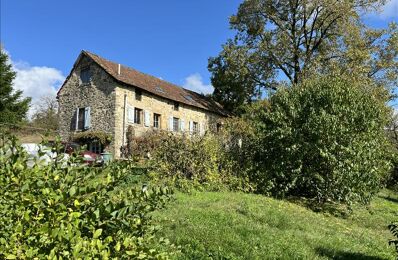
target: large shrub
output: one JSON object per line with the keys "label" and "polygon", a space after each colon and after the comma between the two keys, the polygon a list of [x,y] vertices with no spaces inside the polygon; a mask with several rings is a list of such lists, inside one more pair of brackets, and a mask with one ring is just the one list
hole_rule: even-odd
{"label": "large shrub", "polygon": [[387,158],[389,147],[384,131],[388,120],[389,112],[383,98],[384,93],[376,88],[365,87],[356,85],[349,81],[330,76],[306,82],[301,85],[279,90],[276,94],[271,97],[269,108],[259,110],[255,120],[260,142],[257,147],[255,160],[260,162],[260,173],[254,176],[260,192],[274,194],[279,196],[294,195],[316,198],[320,202],[332,201],[349,203],[355,201],[366,203],[380,189],[382,180],[388,171],[390,164]]}
{"label": "large shrub", "polygon": [[[68,258],[72,259],[145,258],[166,258],[166,254],[154,249],[156,243],[164,241],[154,235],[155,229],[151,222],[150,213],[163,205],[168,197],[169,191],[164,188],[155,188],[144,191],[140,188],[128,187],[122,190],[114,190],[122,181],[132,173],[129,165],[111,164],[102,170],[78,165],[74,159],[66,162],[59,156],[54,162],[46,166],[36,164],[32,167],[28,166],[30,160],[21,147],[17,145],[15,139],[3,139],[0,149],[0,226],[0,258],[15,259],[57,259]],[[104,178],[98,178],[99,173]]]}
{"label": "large shrub", "polygon": [[227,145],[220,136],[209,134],[202,136],[191,136],[167,134],[163,136],[157,146],[152,159],[156,175],[171,181],[179,188],[189,188],[193,186],[200,188],[214,190],[226,188],[236,190],[249,190],[251,189],[246,177],[236,169],[237,164],[227,154]]}

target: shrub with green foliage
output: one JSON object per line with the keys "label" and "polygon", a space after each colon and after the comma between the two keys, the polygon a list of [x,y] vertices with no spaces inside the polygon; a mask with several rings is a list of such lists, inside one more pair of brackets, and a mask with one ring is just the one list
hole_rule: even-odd
{"label": "shrub with green foliage", "polygon": [[147,157],[148,153],[152,155],[159,145],[168,135],[166,131],[158,130],[152,130],[146,132],[140,136],[135,136],[133,127],[129,125],[127,132],[127,150],[128,152],[127,157],[132,158],[137,160],[142,159]]}
{"label": "shrub with green foliage", "polygon": [[186,189],[192,187],[210,190],[217,190],[226,188],[234,190],[251,190],[250,186],[246,177],[235,170],[236,163],[226,155],[225,143],[222,142],[222,138],[209,134],[202,136],[190,136],[167,134],[160,140],[153,156],[152,162],[156,172],[154,176],[160,176],[160,179],[165,178],[172,181],[178,188]]}
{"label": "shrub with green foliage", "polygon": [[350,81],[341,79],[335,76],[329,76],[306,82],[300,85],[278,90],[270,99],[270,104],[268,108],[258,110],[254,121],[259,139],[254,160],[259,163],[259,172],[252,175],[252,180],[257,183],[260,192],[279,196],[294,195],[316,199],[321,203],[329,201],[348,203],[355,202],[368,203],[370,199],[381,187],[390,167],[389,157],[390,147],[384,131],[390,112],[385,103],[384,93],[378,89],[356,85]]}
{"label": "shrub with green foliage", "polygon": [[392,222],[388,227],[390,231],[394,237],[394,239],[391,239],[389,242],[389,244],[394,246],[397,254],[397,260],[398,258],[398,222]]}
{"label": "shrub with green foliage", "polygon": [[[95,168],[77,165],[74,161],[68,163],[68,168],[64,163],[57,163],[61,158],[61,154],[56,158],[54,163],[44,166],[28,166],[28,157],[24,150],[16,144],[16,139],[4,138],[0,150],[0,228],[0,258],[15,259],[43,259],[47,258],[56,259],[70,258],[75,259],[114,259],[123,258],[158,259],[167,258],[167,253],[161,252],[156,249],[160,243],[168,243],[163,239],[155,236],[156,229],[153,225],[149,214],[155,210],[162,207],[169,197],[170,191],[166,188],[152,188],[145,191],[140,188],[128,187],[122,190],[114,189],[131,174],[131,166],[115,163],[111,164],[104,168]],[[98,178],[99,173],[106,178]]]}
{"label": "shrub with green foliage", "polygon": [[100,131],[87,131],[83,132],[80,132],[73,135],[73,140],[77,142],[89,142],[96,141],[100,143],[102,145],[108,145],[112,140],[112,136],[107,133]]}

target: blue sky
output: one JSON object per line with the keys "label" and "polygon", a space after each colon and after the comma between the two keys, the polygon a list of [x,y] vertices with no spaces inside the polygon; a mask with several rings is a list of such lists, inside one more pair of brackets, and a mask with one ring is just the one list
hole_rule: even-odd
{"label": "blue sky", "polygon": [[[108,1],[102,0],[71,0],[65,1],[43,0],[0,0],[1,14],[1,42],[8,53],[17,72],[16,87],[24,90],[25,94],[33,96],[35,100],[46,94],[54,94],[70,71],[75,60],[82,49],[88,50],[104,57],[193,90],[205,92],[211,91],[210,76],[207,70],[208,57],[217,55],[225,41],[234,34],[229,30],[228,17],[235,13],[241,0],[203,0],[197,1],[175,0],[153,0],[139,1],[117,0]],[[398,0],[392,0],[381,13],[367,16],[365,22],[376,27],[385,27],[391,20],[397,20],[398,10]]]}

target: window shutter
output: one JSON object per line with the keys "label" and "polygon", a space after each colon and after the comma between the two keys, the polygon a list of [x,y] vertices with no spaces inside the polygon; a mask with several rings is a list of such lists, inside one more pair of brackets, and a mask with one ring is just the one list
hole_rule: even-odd
{"label": "window shutter", "polygon": [[75,113],[76,113],[75,129],[76,130],[78,130],[79,125],[78,127],[79,117],[79,108],[77,108]]}
{"label": "window shutter", "polygon": [[205,132],[204,129],[205,131],[204,127],[204,123],[199,123],[199,127],[200,135],[204,135]]}
{"label": "window shutter", "polygon": [[146,110],[145,109],[144,116],[144,123],[146,127],[149,127],[150,125],[150,112]]}
{"label": "window shutter", "polygon": [[185,129],[185,121],[184,120],[180,120],[180,129],[183,133]]}
{"label": "window shutter", "polygon": [[89,129],[91,125],[90,107],[85,107],[84,114],[85,112],[84,117],[84,129]]}
{"label": "window shutter", "polygon": [[169,130],[172,131],[173,131],[173,118],[171,115],[169,118]]}
{"label": "window shutter", "polygon": [[189,131],[192,135],[193,131],[193,121],[189,121]]}
{"label": "window shutter", "polygon": [[128,113],[127,111],[128,117],[128,122],[130,123],[134,123],[134,107],[128,106]]}

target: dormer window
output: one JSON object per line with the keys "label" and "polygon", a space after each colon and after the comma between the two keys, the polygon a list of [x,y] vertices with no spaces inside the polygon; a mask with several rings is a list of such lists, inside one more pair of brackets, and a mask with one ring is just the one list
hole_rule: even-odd
{"label": "dormer window", "polygon": [[90,69],[89,67],[84,67],[86,68],[81,69],[80,73],[80,77],[82,84],[86,84],[90,83],[91,76]]}

